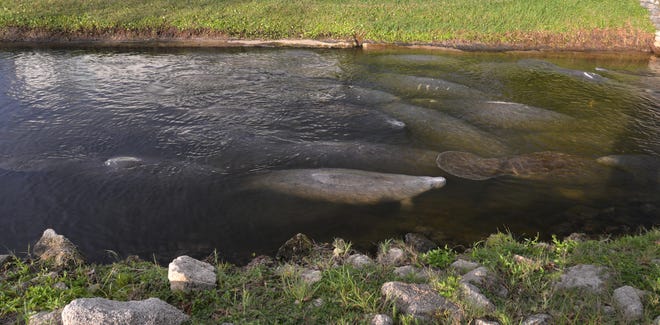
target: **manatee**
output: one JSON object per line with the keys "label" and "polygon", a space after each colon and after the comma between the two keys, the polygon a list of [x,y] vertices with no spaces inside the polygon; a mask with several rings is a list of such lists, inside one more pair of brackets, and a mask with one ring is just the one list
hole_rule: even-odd
{"label": "manatee", "polygon": [[278,149],[294,157],[288,163],[312,167],[325,167],[338,168],[361,169],[389,173],[412,175],[437,175],[441,172],[436,165],[437,151],[421,149],[407,146],[382,144],[356,141],[333,142],[329,141],[317,141],[313,142],[301,142],[288,144]]}
{"label": "manatee", "polygon": [[400,145],[394,145],[357,141],[273,141],[273,139],[253,139],[240,145],[233,146],[231,151],[226,151],[220,155],[209,157],[199,163],[215,166],[233,174],[272,169],[315,168],[336,168],[359,169],[390,173],[412,175],[429,175],[434,176],[442,173],[435,163],[438,151],[429,150]]}
{"label": "manatee", "polygon": [[608,79],[598,74],[593,72],[589,72],[578,70],[569,69],[561,67],[549,62],[540,60],[532,59],[525,59],[518,61],[518,65],[519,65],[527,69],[532,68],[530,69],[536,70],[559,74],[592,82],[604,82],[608,80]]}
{"label": "manatee", "polygon": [[392,103],[381,107],[385,112],[405,122],[407,126],[412,132],[423,140],[437,147],[452,150],[466,150],[488,156],[501,156],[509,152],[509,148],[492,134],[481,130],[461,120],[431,109],[421,107],[402,103]]}
{"label": "manatee", "polygon": [[185,160],[160,160],[153,157],[146,159],[129,156],[119,156],[103,160],[97,157],[45,158],[31,156],[33,157],[17,157],[13,160],[0,160],[0,168],[16,172],[28,172],[32,173],[45,172],[68,174],[83,177],[102,178],[108,175],[134,177],[140,176],[151,177],[170,177],[174,176],[189,177],[207,176],[214,174],[224,174],[224,169]]}
{"label": "manatee", "polygon": [[328,169],[297,169],[273,171],[268,173],[252,177],[246,184],[246,189],[264,189],[311,200],[332,202],[342,204],[365,205],[389,202],[396,202],[409,203],[412,198],[427,191],[443,187],[447,181],[442,177],[415,176],[396,174],[388,174],[351,169]]}
{"label": "manatee", "polygon": [[437,160],[438,167],[450,174],[458,177],[473,180],[485,180],[496,177],[505,176],[531,180],[539,180],[555,182],[582,183],[590,183],[605,179],[607,175],[605,169],[599,167],[594,160],[557,152],[546,151],[499,158],[484,158],[468,152],[452,151],[439,153]]}
{"label": "manatee", "polygon": [[601,164],[606,166],[615,167],[625,171],[640,179],[645,180],[648,182],[660,182],[660,157],[639,154],[641,155],[612,155],[600,157],[596,161]]}
{"label": "manatee", "polygon": [[456,58],[443,55],[410,54],[385,54],[387,55],[367,56],[368,62],[370,64],[376,63],[379,65],[385,65],[399,67],[403,66],[410,67],[432,67],[436,69],[440,69],[445,68],[453,70],[465,63]]}
{"label": "manatee", "polygon": [[390,93],[378,90],[356,86],[349,86],[345,91],[346,99],[351,102],[358,104],[377,105],[387,104],[393,102],[399,101],[400,98]]}
{"label": "manatee", "polygon": [[[614,134],[606,132],[599,132],[596,130],[589,130],[590,124],[583,121],[586,126],[567,131],[555,130],[545,131],[541,130],[532,132],[518,134],[515,138],[508,141],[512,146],[519,148],[525,148],[531,151],[540,149],[544,150],[584,155],[601,155],[611,151],[617,144],[617,139]],[[601,124],[598,126],[606,127]]]}
{"label": "manatee", "polygon": [[374,75],[373,82],[396,94],[404,96],[415,97],[448,98],[459,98],[482,99],[489,98],[486,94],[480,91],[461,84],[455,83],[441,79],[403,75],[397,74],[387,73]]}
{"label": "manatee", "polygon": [[475,101],[473,100],[439,101],[431,99],[418,99],[413,101],[427,107],[433,108],[449,114],[478,126],[489,128],[497,128],[523,130],[546,130],[554,128],[574,126],[575,119],[570,116],[560,113],[545,109],[514,102],[496,101]]}

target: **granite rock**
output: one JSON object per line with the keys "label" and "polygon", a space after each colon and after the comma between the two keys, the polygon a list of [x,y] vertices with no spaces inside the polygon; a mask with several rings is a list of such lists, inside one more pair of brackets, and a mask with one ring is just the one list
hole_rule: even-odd
{"label": "granite rock", "polygon": [[128,301],[124,302],[111,300],[100,298],[83,298],[74,300],[64,307],[61,316],[64,325],[86,325],[90,324],[101,325],[119,324],[126,325],[168,325],[180,324],[188,320],[190,317],[174,307],[159,299],[155,298],[151,298],[140,301]]}

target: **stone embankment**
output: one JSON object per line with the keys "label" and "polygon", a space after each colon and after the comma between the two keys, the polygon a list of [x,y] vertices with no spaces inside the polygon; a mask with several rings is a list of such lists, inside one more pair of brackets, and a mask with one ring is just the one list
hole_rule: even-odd
{"label": "stone embankment", "polygon": [[639,0],[642,6],[649,10],[650,14],[650,18],[656,30],[655,35],[654,49],[653,50],[656,54],[660,54],[660,0]]}
{"label": "stone embankment", "polygon": [[[424,323],[442,323],[500,324],[495,316],[509,300],[520,299],[506,287],[512,288],[501,271],[464,258],[456,259],[445,269],[414,263],[415,257],[422,253],[416,249],[428,251],[438,246],[421,234],[407,234],[406,241],[395,244],[388,242],[381,246],[375,259],[354,251],[341,239],[336,240],[334,250],[326,249],[333,268],[349,265],[360,272],[372,272],[374,268],[390,270],[397,280],[384,282],[380,287],[380,295],[383,302],[392,304],[397,314],[387,314],[365,315],[371,324],[392,324],[401,317],[408,317]],[[160,299],[153,297],[144,300],[118,301],[96,297],[75,299],[61,309],[37,313],[30,317],[29,324],[180,324],[191,320],[189,315]],[[645,317],[644,298],[648,293],[628,285],[614,289],[616,275],[610,267],[601,265],[579,264],[563,269],[549,287],[552,294],[579,292],[586,296],[611,297],[611,303],[597,307],[610,319],[632,324],[642,321]],[[297,234],[280,248],[276,257],[278,262],[269,257],[262,256],[254,259],[246,268],[263,267],[271,268],[278,274],[299,277],[300,281],[310,286],[323,280],[325,271],[317,261],[309,263],[319,246],[303,234]],[[169,265],[167,275],[172,293],[181,292],[217,291],[218,267],[185,255],[175,258]],[[35,256],[57,271],[84,264],[82,256],[71,242],[51,229],[47,229],[34,249]],[[513,253],[506,262],[525,270],[543,270],[547,268],[540,261]],[[452,273],[457,279],[457,294],[449,296],[438,291],[436,282],[440,274]],[[557,321],[551,309],[546,312],[531,313],[520,319],[521,324],[552,324]],[[326,303],[324,296],[313,300],[313,304],[318,307]],[[0,258],[0,266],[12,257],[3,254]],[[653,321],[660,323],[660,316]]]}

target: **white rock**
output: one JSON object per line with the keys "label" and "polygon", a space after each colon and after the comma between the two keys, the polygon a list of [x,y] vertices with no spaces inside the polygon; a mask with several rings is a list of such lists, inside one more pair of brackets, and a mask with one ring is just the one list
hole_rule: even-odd
{"label": "white rock", "polygon": [[459,307],[453,303],[441,296],[427,284],[412,284],[400,282],[386,282],[381,288],[381,292],[384,297],[393,301],[399,311],[424,321],[431,321],[438,315],[448,314],[453,322],[460,322],[463,316]]}
{"label": "white rock", "polygon": [[168,269],[168,279],[170,282],[170,288],[174,291],[181,291],[202,290],[215,288],[216,284],[216,276],[215,269],[211,264],[197,260],[188,256],[179,256],[170,263]]}
{"label": "white rock", "polygon": [[322,278],[322,272],[318,270],[308,269],[303,269],[300,274],[301,279],[305,282],[309,284],[313,284],[320,281]]}
{"label": "white rock", "polygon": [[406,263],[406,254],[404,250],[400,248],[396,247],[390,247],[387,251],[383,252],[379,252],[378,258],[378,262],[384,265],[400,266]]}
{"label": "white rock", "polygon": [[350,255],[346,260],[346,263],[356,268],[362,268],[374,264],[373,260],[369,257],[365,255],[361,254],[352,254],[354,255]]}
{"label": "white rock", "polygon": [[614,290],[613,297],[614,305],[619,311],[623,316],[623,317],[626,322],[633,322],[638,320],[643,317],[643,306],[640,298],[636,289],[630,286],[624,286]]}
{"label": "white rock", "polygon": [[536,314],[528,317],[520,324],[523,325],[550,325],[552,320],[551,316],[547,314]]}
{"label": "white rock", "polygon": [[471,325],[499,325],[499,323],[495,321],[492,321],[480,319],[476,319],[472,321]]}
{"label": "white rock", "polygon": [[394,324],[393,320],[390,316],[383,314],[377,314],[371,319],[370,324],[373,325],[392,325]]}
{"label": "white rock", "polygon": [[130,301],[124,302],[109,300],[101,298],[82,298],[74,300],[66,306],[62,312],[62,320],[64,325],[86,325],[90,324],[101,325],[119,324],[126,325],[143,325],[141,324],[159,325],[180,324],[190,318],[174,307],[159,299],[155,298],[151,298],[140,301]]}
{"label": "white rock", "polygon": [[450,265],[451,268],[457,271],[462,274],[473,270],[480,266],[478,265],[480,264],[462,259],[458,259]]}
{"label": "white rock", "polygon": [[556,289],[573,289],[571,288],[584,289],[596,293],[601,293],[604,289],[606,280],[609,276],[605,268],[600,266],[580,264],[572,267],[567,270],[567,272],[562,275],[560,280],[556,285]]}
{"label": "white rock", "polygon": [[660,325],[660,315],[656,317],[653,322],[653,325]]}
{"label": "white rock", "polygon": [[61,310],[56,310],[51,312],[44,311],[31,316],[28,321],[28,325],[62,325]]}

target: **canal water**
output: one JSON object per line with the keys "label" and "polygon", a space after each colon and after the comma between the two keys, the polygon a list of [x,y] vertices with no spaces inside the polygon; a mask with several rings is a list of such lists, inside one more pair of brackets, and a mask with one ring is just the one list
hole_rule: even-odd
{"label": "canal water", "polygon": [[[133,254],[165,261],[181,254],[202,257],[216,250],[223,259],[241,263],[256,254],[273,254],[279,245],[299,231],[323,242],[339,236],[364,249],[372,249],[378,241],[412,232],[422,233],[439,243],[459,248],[496,231],[509,231],[518,236],[547,238],[553,234],[630,232],[660,224],[660,61],[644,55],[616,54],[564,54],[447,53],[391,50],[387,51],[272,49],[12,49],[0,49],[0,249],[21,254],[49,227],[70,238],[93,261],[107,260],[110,250],[122,256]],[[446,177],[447,184],[400,202],[345,202],[279,191],[266,183],[273,172],[313,168],[341,168],[392,174]],[[291,172],[291,183],[302,181]],[[301,193],[311,191],[301,184]]]}

